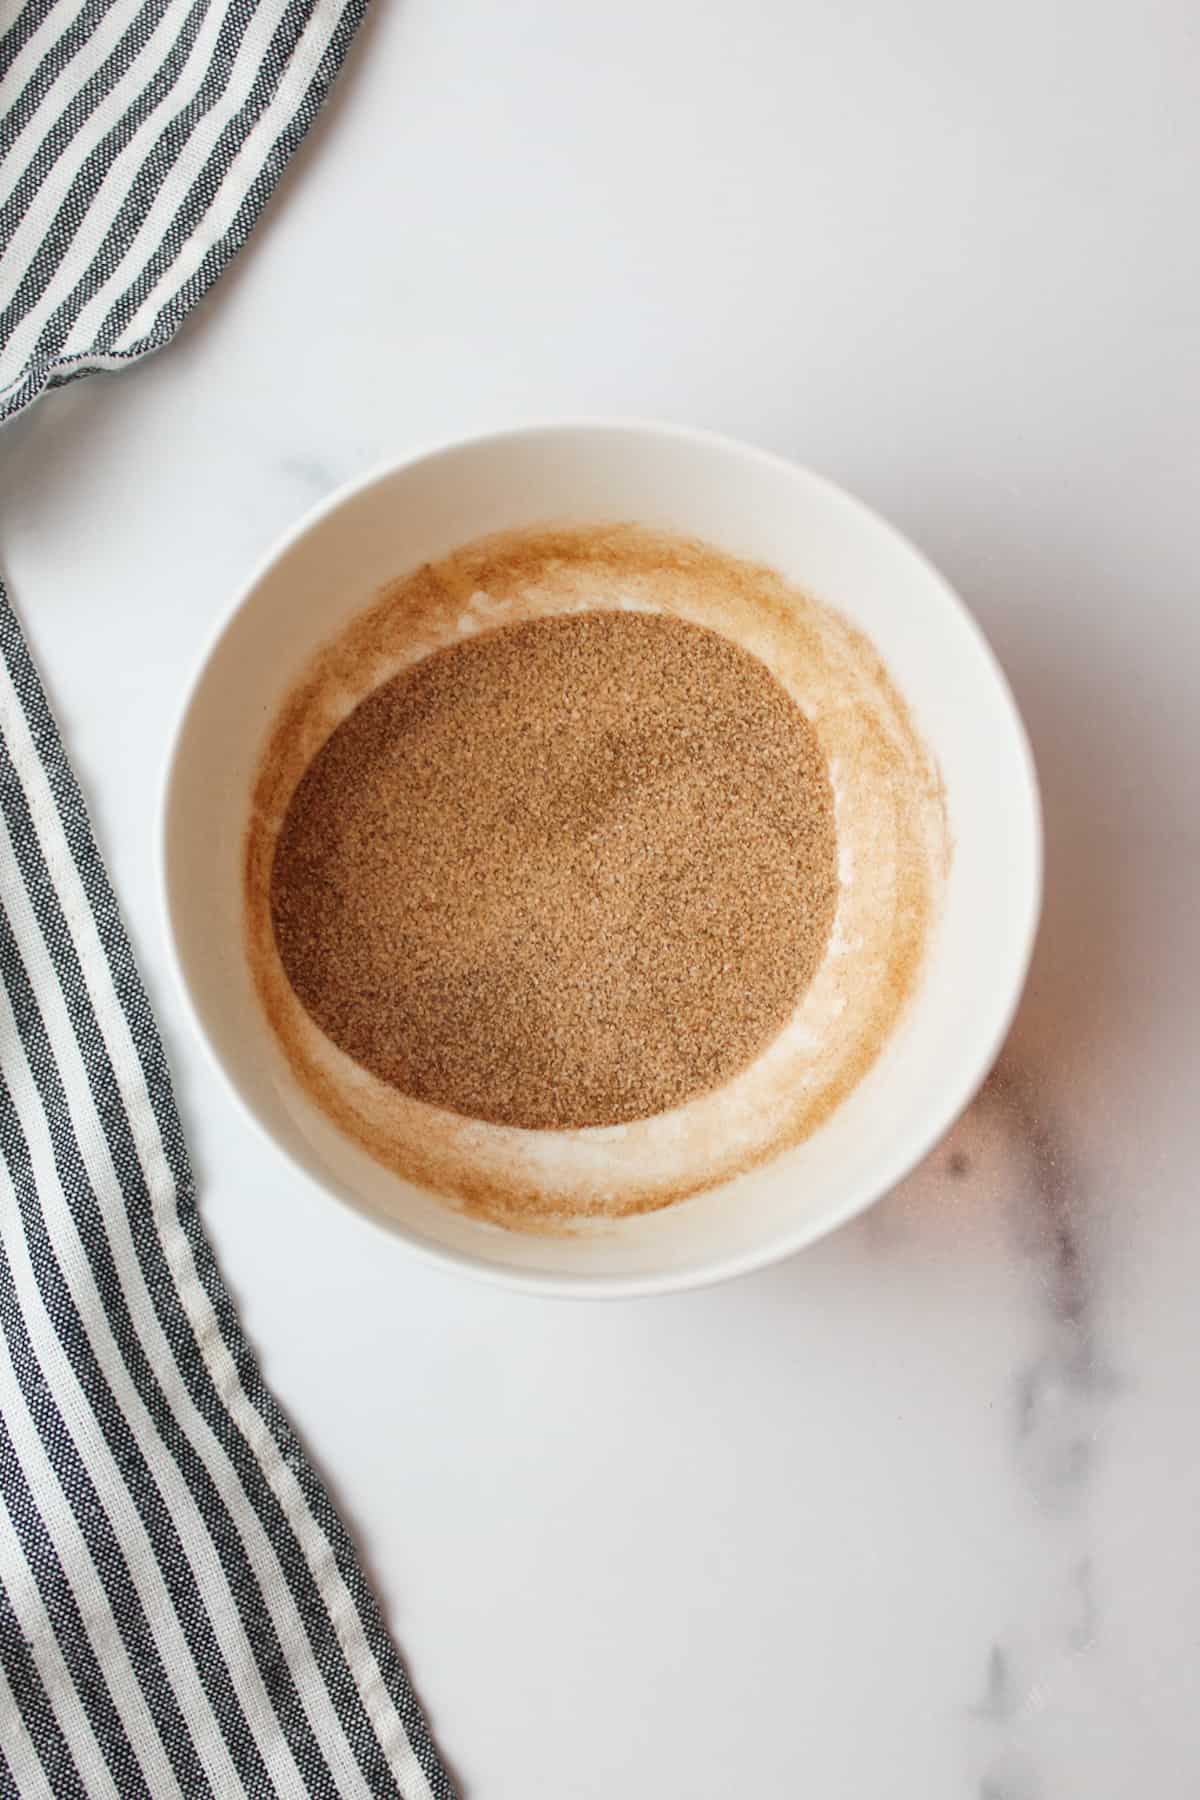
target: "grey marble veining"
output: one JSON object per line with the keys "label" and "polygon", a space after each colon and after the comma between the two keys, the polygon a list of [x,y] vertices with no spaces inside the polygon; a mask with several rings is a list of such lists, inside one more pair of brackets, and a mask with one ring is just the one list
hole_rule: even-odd
{"label": "grey marble veining", "polygon": [[280,455],[277,465],[280,475],[310,504],[323,498],[340,484],[340,479],[334,472],[327,460],[317,454],[297,450]]}

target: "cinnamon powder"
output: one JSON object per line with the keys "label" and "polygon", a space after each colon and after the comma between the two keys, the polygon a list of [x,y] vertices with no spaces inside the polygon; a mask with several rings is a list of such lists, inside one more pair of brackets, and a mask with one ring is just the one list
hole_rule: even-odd
{"label": "cinnamon powder", "polygon": [[803,714],[762,662],[729,639],[675,616],[619,610],[538,616],[437,651],[374,690],[333,732],[300,779],[279,832],[271,873],[270,910],[278,952],[295,995],[334,1044],[403,1094],[480,1120],[531,1128],[602,1126],[648,1118],[719,1086],[754,1060],[790,1018],[824,953],[838,894],[832,796],[821,751]]}

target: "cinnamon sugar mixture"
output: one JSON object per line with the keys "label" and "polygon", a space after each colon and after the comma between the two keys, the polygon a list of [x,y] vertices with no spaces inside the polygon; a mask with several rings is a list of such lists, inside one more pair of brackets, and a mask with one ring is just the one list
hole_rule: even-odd
{"label": "cinnamon sugar mixture", "polygon": [[538,617],[444,647],[382,683],[341,722],[309,765],[285,812],[271,871],[270,906],[278,952],[290,983],[312,1019],[354,1061],[409,1097],[477,1119],[522,1128],[579,1128],[648,1119],[723,1084],[753,1061],[787,1023],[824,953],[838,894],[832,795],[821,750],[801,710],[758,657],[704,626],[660,613],[597,610]]}
{"label": "cinnamon sugar mixture", "polygon": [[356,613],[334,592],[329,612],[342,623],[283,690],[255,773],[243,851],[247,967],[285,1063],[279,1093],[328,1156],[365,1152],[380,1174],[356,1173],[383,1211],[425,1205],[414,1188],[496,1225],[525,1232],[597,1231],[739,1177],[817,1130],[871,1068],[917,982],[951,851],[940,781],[902,700],[869,642],[840,616],[767,569],[701,543],[627,524],[534,527],[474,541],[402,575]]}

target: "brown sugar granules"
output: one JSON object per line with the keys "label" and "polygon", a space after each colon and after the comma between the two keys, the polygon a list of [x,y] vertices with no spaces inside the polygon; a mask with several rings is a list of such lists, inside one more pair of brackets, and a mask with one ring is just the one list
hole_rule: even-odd
{"label": "brown sugar granules", "polygon": [[279,955],[296,994],[322,1030],[353,1059],[409,1096],[482,1120],[530,1128],[602,1126],[649,1117],[722,1084],[750,1063],[783,1027],[823,956],[838,889],[832,798],[821,752],[803,715],[762,662],[726,638],[675,617],[622,610],[539,617],[443,648],[377,689],[338,726],[311,763],[292,797],[276,846],[269,899]]}

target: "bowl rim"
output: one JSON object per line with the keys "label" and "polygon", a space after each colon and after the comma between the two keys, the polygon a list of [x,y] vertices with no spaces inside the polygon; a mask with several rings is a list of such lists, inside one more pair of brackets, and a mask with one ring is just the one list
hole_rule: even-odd
{"label": "bowl rim", "polygon": [[[186,1014],[208,1060],[243,1117],[309,1187],[352,1212],[427,1265],[514,1290],[548,1297],[625,1299],[698,1289],[755,1272],[798,1253],[869,1209],[900,1183],[941,1141],[977,1094],[1006,1040],[1024,990],[1040,922],[1044,881],[1044,820],[1036,765],[1028,732],[1005,671],[975,617],[945,577],[903,531],[847,489],[804,463],[711,429],[634,416],[546,416],[459,436],[439,437],[397,457],[379,460],[323,497],[278,534],[237,587],[207,635],[181,694],[161,766],[154,833],[157,897],[169,965]],[[1017,954],[1008,975],[1009,996],[972,1060],[939,1086],[936,1099],[907,1132],[897,1135],[880,1176],[856,1183],[838,1206],[816,1219],[804,1220],[767,1242],[714,1257],[691,1269],[623,1275],[513,1269],[480,1255],[432,1243],[353,1193],[349,1185],[319,1178],[261,1119],[230,1073],[206,1029],[186,975],[175,929],[168,866],[168,841],[173,787],[185,732],[197,696],[217,650],[256,589],[275,564],[328,517],[371,488],[420,464],[473,449],[564,433],[642,437],[715,451],[791,478],[800,478],[906,551],[967,632],[997,688],[1014,734],[1027,823],[1029,876]]]}

